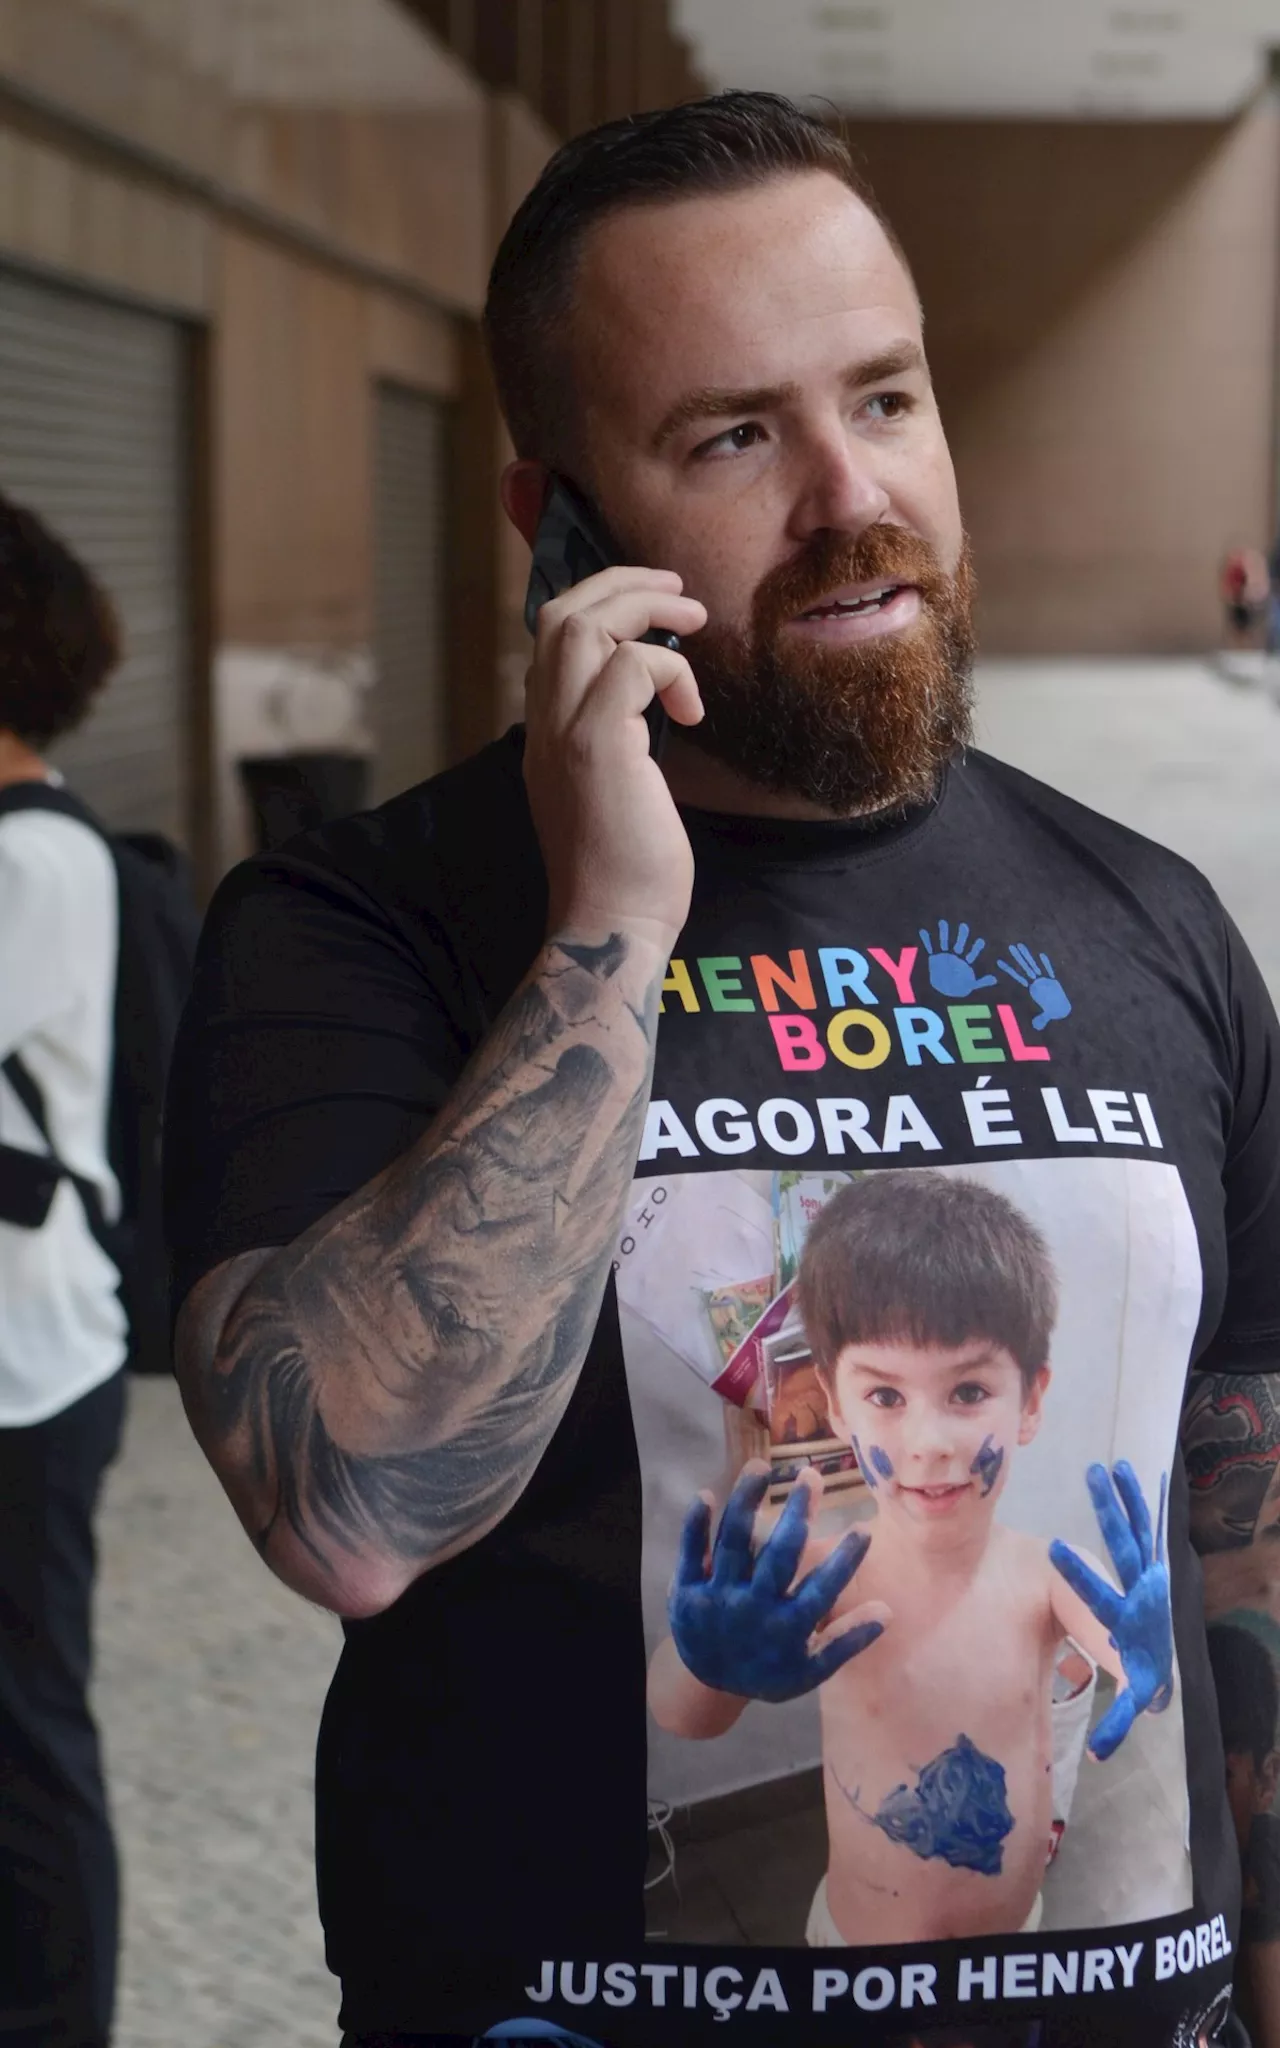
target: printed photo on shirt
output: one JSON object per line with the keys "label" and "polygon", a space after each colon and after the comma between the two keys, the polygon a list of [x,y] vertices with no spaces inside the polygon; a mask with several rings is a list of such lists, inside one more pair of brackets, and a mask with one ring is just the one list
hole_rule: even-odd
{"label": "printed photo on shirt", "polygon": [[1178,1173],[1165,1163],[1101,1158],[845,1173],[715,1172],[636,1181],[616,1264],[622,1331],[644,1483],[644,1560],[653,1858],[648,1896],[650,1935],[667,1941],[856,1947],[1119,1925],[1175,1913],[1192,1904],[1182,1720],[1165,1559],[1168,1482],[1201,1287],[1196,1238]]}

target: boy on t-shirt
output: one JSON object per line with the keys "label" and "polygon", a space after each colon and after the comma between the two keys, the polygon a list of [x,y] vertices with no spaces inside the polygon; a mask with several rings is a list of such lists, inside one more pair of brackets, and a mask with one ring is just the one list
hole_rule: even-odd
{"label": "boy on t-shirt", "polygon": [[797,1278],[801,1309],[836,1433],[852,1447],[876,1506],[870,1535],[854,1530],[837,1543],[808,1534],[823,1482],[808,1471],[758,1554],[751,1533],[769,1475],[748,1466],[728,1505],[709,1561],[710,1501],[691,1508],[669,1607],[672,1632],[650,1664],[649,1704],[659,1726],[690,1738],[709,1738],[733,1726],[750,1698],[780,1701],[820,1686],[829,1862],[808,1920],[814,1946],[960,1938],[1035,1926],[1053,1828],[1050,1704],[1053,1663],[1068,1636],[1124,1686],[1090,1741],[1096,1755],[1110,1755],[1141,1710],[1166,1706],[1172,1690],[1172,1626],[1161,1546],[1131,1467],[1091,1468],[1087,1481],[1124,1593],[1068,1549],[998,1525],[994,1515],[1014,1456],[1040,1429],[1058,1295],[1046,1244],[1029,1220],[1001,1195],[962,1177],[896,1170],[850,1183],[813,1222]]}

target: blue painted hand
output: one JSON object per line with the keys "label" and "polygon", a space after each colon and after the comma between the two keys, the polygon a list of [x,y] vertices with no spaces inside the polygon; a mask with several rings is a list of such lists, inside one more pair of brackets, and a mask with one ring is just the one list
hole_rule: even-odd
{"label": "blue painted hand", "polygon": [[922,928],[919,935],[928,959],[928,973],[932,989],[950,999],[963,999],[979,989],[996,985],[996,976],[988,974],[979,976],[973,967],[986,946],[983,938],[976,939],[966,953],[971,929],[966,922],[959,926],[952,946],[949,921],[939,920],[937,950],[928,931]]}
{"label": "blue painted hand", "polygon": [[1163,1527],[1168,1475],[1163,1476],[1155,1531],[1134,1468],[1121,1460],[1111,1477],[1100,1463],[1090,1467],[1086,1478],[1101,1532],[1124,1589],[1122,1594],[1102,1579],[1068,1545],[1056,1540],[1050,1547],[1050,1561],[1108,1631],[1128,1681],[1091,1735],[1088,1747],[1101,1760],[1114,1753],[1141,1712],[1160,1712],[1169,1705],[1173,1687],[1173,1644],[1169,1581],[1164,1555]]}
{"label": "blue painted hand", "polygon": [[1056,977],[1048,955],[1041,952],[1038,962],[1028,945],[1010,945],[1011,961],[999,960],[1000,970],[1030,992],[1032,998],[1039,1006],[1039,1013],[1032,1020],[1034,1029],[1043,1030],[1049,1021],[1061,1020],[1071,1014],[1072,1006],[1064,988]]}
{"label": "blue painted hand", "polygon": [[839,1634],[828,1633],[811,1643],[868,1552],[870,1537],[853,1531],[845,1536],[827,1558],[792,1586],[808,1538],[812,1501],[821,1489],[803,1481],[792,1492],[773,1532],[756,1556],[752,1550],[753,1523],[769,1483],[769,1470],[753,1465],[745,1469],[726,1505],[708,1565],[711,1508],[704,1499],[695,1500],[686,1517],[667,1611],[673,1639],[684,1666],[706,1686],[742,1697],[781,1703],[814,1690],[878,1638],[885,1624],[881,1618],[860,1618],[863,1609],[841,1619]]}

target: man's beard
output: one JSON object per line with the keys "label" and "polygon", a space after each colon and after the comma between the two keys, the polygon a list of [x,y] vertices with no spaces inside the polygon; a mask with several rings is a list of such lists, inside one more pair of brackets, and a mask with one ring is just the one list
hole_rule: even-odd
{"label": "man's beard", "polygon": [[[701,691],[706,718],[680,735],[771,793],[799,797],[838,817],[925,801],[934,793],[942,767],[970,738],[974,576],[967,538],[954,576],[945,575],[930,544],[899,526],[877,523],[856,539],[824,533],[801,556],[771,572],[757,589],[747,630],[707,627],[684,646]],[[783,627],[839,587],[894,581],[918,587],[921,613],[908,628],[845,647],[827,647],[782,634]]]}

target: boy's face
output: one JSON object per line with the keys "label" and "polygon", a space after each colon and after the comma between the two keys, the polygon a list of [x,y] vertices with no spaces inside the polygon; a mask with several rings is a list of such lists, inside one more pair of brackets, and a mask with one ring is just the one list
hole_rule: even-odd
{"label": "boy's face", "polygon": [[852,1447],[881,1510],[925,1530],[946,1531],[949,1540],[967,1527],[987,1524],[1003,1489],[1012,1452],[1037,1434],[1050,1371],[1042,1365],[1028,1390],[1018,1363],[1006,1349],[983,1337],[954,1347],[920,1346],[908,1341],[849,1344],[838,1354],[828,1393],[832,1427]]}

